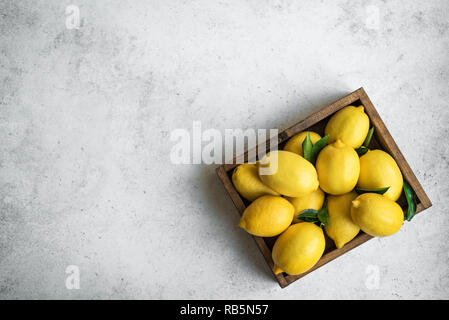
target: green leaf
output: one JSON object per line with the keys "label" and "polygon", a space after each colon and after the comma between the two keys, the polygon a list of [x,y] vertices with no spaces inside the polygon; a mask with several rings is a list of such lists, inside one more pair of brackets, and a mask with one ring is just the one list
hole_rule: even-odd
{"label": "green leaf", "polygon": [[324,207],[318,212],[317,216],[319,220],[322,224],[326,226],[330,226],[329,214],[328,211],[327,207],[328,206]]}
{"label": "green leaf", "polygon": [[417,201],[415,192],[413,190],[409,184],[404,180],[403,187],[404,193],[406,197],[408,205],[407,216],[406,215],[407,221],[411,221],[414,216],[416,212],[417,206]]}
{"label": "green leaf", "polygon": [[303,149],[303,157],[310,162],[311,162],[311,156],[312,144],[309,133],[308,131],[302,145]]}
{"label": "green leaf", "polygon": [[318,211],[314,209],[306,209],[299,214],[297,218],[303,221],[308,222],[315,223],[319,222],[319,220],[317,216],[318,215]]}
{"label": "green leaf", "polygon": [[371,127],[362,145],[363,146],[367,148],[368,148],[372,138],[374,131],[374,127]]}
{"label": "green leaf", "polygon": [[314,219],[316,222],[317,218],[318,211],[314,209],[306,209],[299,214],[297,218],[305,221],[307,221],[303,219]]}
{"label": "green leaf", "polygon": [[306,222],[319,223],[321,227],[323,225],[328,226],[330,225],[328,209],[327,208],[327,198],[322,209],[318,211],[314,209],[307,209],[303,211],[299,214],[297,218]]}
{"label": "green leaf", "polygon": [[311,150],[311,160],[312,164],[315,164],[317,157],[319,153],[327,144],[329,137],[329,135],[326,135],[326,136],[317,141],[313,146]]}
{"label": "green leaf", "polygon": [[359,156],[360,157],[367,153],[369,149],[366,147],[362,146],[356,149],[355,150]]}
{"label": "green leaf", "polygon": [[384,187],[386,188],[370,189],[366,189],[356,188],[355,190],[358,194],[369,193],[375,193],[383,195],[386,191],[387,192],[390,187]]}

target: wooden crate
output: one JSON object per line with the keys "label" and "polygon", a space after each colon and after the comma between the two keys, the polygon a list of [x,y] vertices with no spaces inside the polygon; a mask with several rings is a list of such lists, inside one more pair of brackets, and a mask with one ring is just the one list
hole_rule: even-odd
{"label": "wooden crate", "polygon": [[[431,206],[431,202],[398,147],[363,88],[361,88],[342,98],[308,117],[289,128],[279,133],[278,138],[279,149],[282,149],[283,145],[289,138],[302,131],[311,130],[323,135],[325,126],[330,116],[345,106],[352,105],[356,106],[363,105],[366,113],[369,117],[371,126],[375,126],[375,131],[370,146],[371,149],[381,149],[389,153],[396,161],[403,175],[404,179],[408,182],[415,192],[417,196],[417,213],[418,213]],[[283,288],[302,277],[356,247],[371,239],[373,237],[362,231],[351,241],[338,250],[332,240],[326,236],[326,247],[323,255],[316,265],[305,273],[294,276],[288,275],[284,273],[276,275],[273,273],[280,286]],[[232,173],[234,169],[239,164],[224,164],[216,169],[218,175],[238,211],[241,216],[249,202],[241,197],[233,185],[231,179]],[[253,236],[255,241],[271,270],[273,271],[274,265],[271,253],[276,237],[266,238]],[[403,193],[398,201],[406,214],[407,208],[407,203]],[[248,151],[246,149],[245,156],[247,160]],[[237,162],[235,157],[233,163]]]}

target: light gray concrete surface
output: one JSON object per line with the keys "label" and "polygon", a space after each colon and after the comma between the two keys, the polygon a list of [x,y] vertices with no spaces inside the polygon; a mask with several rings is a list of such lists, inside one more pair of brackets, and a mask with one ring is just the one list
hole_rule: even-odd
{"label": "light gray concrete surface", "polygon": [[[161,299],[180,298],[349,299],[449,298],[449,137],[449,1],[143,1],[0,1],[0,298],[142,298]],[[201,121],[203,128],[285,128],[363,85],[432,201],[434,206],[405,225],[395,236],[372,240],[283,290],[277,285],[252,239],[236,226],[238,216],[215,173],[215,165],[175,165],[170,162],[170,133],[177,128],[192,130],[192,121]],[[70,264],[80,267],[80,289],[66,289],[66,269]],[[66,28],[66,7],[72,3],[80,9],[80,29]]]}

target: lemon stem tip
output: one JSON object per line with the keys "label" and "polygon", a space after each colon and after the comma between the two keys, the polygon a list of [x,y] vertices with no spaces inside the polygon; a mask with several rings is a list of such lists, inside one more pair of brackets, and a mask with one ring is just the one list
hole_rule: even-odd
{"label": "lemon stem tip", "polygon": [[360,201],[358,200],[354,200],[352,201],[352,205],[354,208],[358,208],[360,204]]}
{"label": "lemon stem tip", "polygon": [[275,272],[273,273],[277,275],[283,272],[283,270],[277,266],[275,264],[274,268],[273,272]]}

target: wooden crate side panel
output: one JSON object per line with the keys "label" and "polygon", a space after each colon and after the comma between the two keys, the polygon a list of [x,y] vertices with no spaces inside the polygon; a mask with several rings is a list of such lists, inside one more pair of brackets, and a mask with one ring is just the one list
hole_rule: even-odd
{"label": "wooden crate side panel", "polygon": [[[228,175],[223,166],[219,166],[216,171],[225,188],[232,200],[240,215],[241,216],[246,208],[245,204],[232,183],[232,182]],[[286,281],[283,274],[275,275],[273,271],[274,269],[274,263],[272,259],[271,251],[266,244],[263,238],[259,237],[252,236],[270,269],[276,279],[281,287],[288,285]]]}
{"label": "wooden crate side panel", "polygon": [[235,188],[229,176],[222,165],[216,169],[217,174],[222,182],[226,190],[238,211],[240,215],[242,215],[244,210],[246,209],[246,207],[240,195]]}
{"label": "wooden crate side panel", "polygon": [[373,237],[365,233],[361,232],[358,236],[346,244],[342,248],[334,250],[324,254],[314,267],[306,272],[299,275],[293,276],[287,275],[285,278],[288,284],[289,284],[303,277],[317,269],[322,266],[344,254],[349,251],[360,245],[373,238]]}
{"label": "wooden crate side panel", "polygon": [[[284,130],[278,134],[278,144],[280,144],[294,135],[314,125],[320,121],[326,118],[340,109],[360,99],[360,93],[363,88],[361,88],[338,100],[324,108],[309,116],[303,120],[296,124]],[[233,157],[233,164],[223,164],[225,171],[229,171],[233,169],[238,166],[237,159],[242,158],[241,154]],[[244,161],[250,160],[247,155],[252,153],[257,155],[260,147],[258,146],[249,150],[245,150],[243,157]],[[270,139],[267,139],[265,143],[266,149],[265,151],[268,151],[269,143]]]}
{"label": "wooden crate side panel", "polygon": [[430,207],[431,203],[422,187],[406,160],[384,123],[365,91],[362,89],[360,93],[360,99],[363,104],[372,124],[375,128],[375,133],[383,148],[388,151],[398,164],[405,178],[415,192],[418,198],[420,203],[422,203],[424,208]]}
{"label": "wooden crate side panel", "polygon": [[359,96],[361,88],[352,93],[347,95],[331,104],[289,128],[285,130],[280,134],[281,138],[281,142],[291,137],[300,132],[305,130],[314,125],[320,121],[328,117],[340,109],[346,106],[351,104],[359,99]]}

